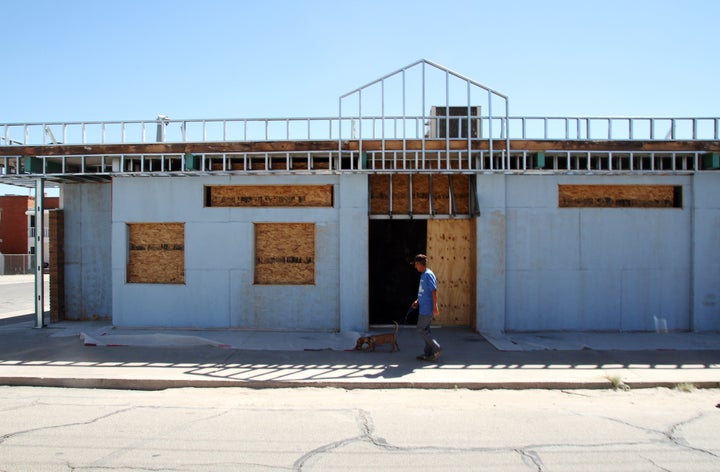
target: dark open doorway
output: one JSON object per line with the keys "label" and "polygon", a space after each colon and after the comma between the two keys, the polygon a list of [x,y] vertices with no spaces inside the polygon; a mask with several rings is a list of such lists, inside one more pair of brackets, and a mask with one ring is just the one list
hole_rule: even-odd
{"label": "dark open doorway", "polygon": [[[394,321],[402,324],[409,307],[416,297],[419,280],[419,274],[411,264],[414,254],[426,252],[427,221],[423,220],[389,220],[370,220],[369,231],[369,278],[370,282],[369,293],[369,321],[370,325],[388,324]],[[408,319],[408,323],[415,323],[418,316],[414,312]]]}

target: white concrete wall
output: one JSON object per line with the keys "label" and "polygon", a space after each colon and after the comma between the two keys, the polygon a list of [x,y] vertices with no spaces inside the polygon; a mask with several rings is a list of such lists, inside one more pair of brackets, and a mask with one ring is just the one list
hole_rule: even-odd
{"label": "white concrete wall", "polygon": [[111,212],[112,184],[87,184],[63,184],[62,189],[62,202],[64,213],[64,241],[66,318],[73,320],[100,318],[109,318],[112,313],[112,281],[110,268],[111,254]]}
{"label": "white concrete wall", "polygon": [[694,230],[693,251],[694,256],[693,277],[694,294],[693,331],[720,331],[720,172],[713,171],[694,175],[694,193],[692,197],[694,204],[694,217],[693,226]]}
{"label": "white concrete wall", "polygon": [[[358,174],[336,176],[141,178],[117,178],[110,184],[66,184],[63,191],[66,225],[66,294],[70,320],[112,315],[116,326],[223,327],[301,330],[367,330],[368,261],[367,175]],[[655,330],[654,317],[666,318],[669,330],[720,331],[720,172],[707,172],[689,176],[606,176],[478,175],[477,186],[481,214],[477,219],[477,326],[479,331],[606,330]],[[254,286],[254,222],[310,222],[316,224],[316,286]],[[126,284],[127,226],[128,222],[185,222],[185,285]],[[334,184],[335,208],[305,209],[203,208],[203,186],[225,184]],[[666,184],[683,186],[683,209],[648,209],[558,208],[558,184]]]}
{"label": "white concrete wall", "polygon": [[368,188],[368,176],[364,174],[348,174],[340,177],[338,209],[340,213],[339,218],[340,235],[339,246],[339,270],[337,274],[340,286],[341,331],[359,331],[363,332],[368,329],[369,319],[368,309],[369,303],[369,275],[368,271],[369,251]]}
{"label": "white concrete wall", "polygon": [[[367,215],[366,180],[351,177],[302,175],[277,177],[265,176],[242,177],[152,178],[123,178],[114,180],[112,269],[113,277],[113,323],[120,326],[212,327],[234,327],[251,329],[336,330],[361,326],[360,316],[367,306],[367,275],[354,274],[346,266],[350,261],[340,251],[352,248],[354,257],[367,258],[367,221],[359,222],[358,214]],[[316,224],[316,285],[254,285],[254,222],[307,222]],[[127,240],[127,224],[133,222],[185,222],[185,285],[131,284],[126,282]],[[203,203],[204,185],[231,185],[334,184],[335,208],[204,208]],[[356,288],[342,291],[342,302],[348,314],[341,323],[341,281]],[[348,275],[341,276],[341,264]],[[364,289],[357,290],[357,285],[364,285]],[[348,181],[347,189],[341,181]]]}
{"label": "white concrete wall", "polygon": [[501,332],[505,330],[506,294],[506,249],[507,236],[506,189],[507,179],[505,175],[499,174],[477,176],[477,191],[481,214],[476,220],[477,224],[477,233],[476,238],[477,252],[476,263],[478,267],[476,282],[477,317],[476,322],[477,330],[481,332]]}
{"label": "white concrete wall", "polygon": [[[478,330],[485,331],[599,330],[624,331],[650,331],[655,329],[654,317],[666,319],[669,330],[691,330],[692,298],[692,177],[507,175],[509,176],[478,176],[478,190],[481,212],[478,222]],[[558,184],[659,184],[682,185],[685,204],[683,209],[573,208],[558,208]]]}

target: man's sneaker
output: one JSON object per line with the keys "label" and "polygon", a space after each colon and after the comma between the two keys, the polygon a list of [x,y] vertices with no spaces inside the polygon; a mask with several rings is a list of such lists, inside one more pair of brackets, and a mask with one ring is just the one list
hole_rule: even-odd
{"label": "man's sneaker", "polygon": [[442,352],[442,350],[438,350],[430,356],[429,357],[431,361],[437,361],[440,356]]}
{"label": "man's sneaker", "polygon": [[418,360],[426,361],[430,361],[432,357],[432,356],[425,355],[423,354],[424,355],[419,355],[415,358]]}

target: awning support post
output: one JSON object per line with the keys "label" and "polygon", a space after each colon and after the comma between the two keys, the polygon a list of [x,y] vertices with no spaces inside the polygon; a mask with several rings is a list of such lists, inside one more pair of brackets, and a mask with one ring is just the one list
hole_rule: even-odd
{"label": "awning support post", "polygon": [[45,230],[44,217],[44,179],[39,177],[36,181],[35,200],[35,324],[34,328],[44,328],[44,279],[43,275],[44,263],[44,234]]}

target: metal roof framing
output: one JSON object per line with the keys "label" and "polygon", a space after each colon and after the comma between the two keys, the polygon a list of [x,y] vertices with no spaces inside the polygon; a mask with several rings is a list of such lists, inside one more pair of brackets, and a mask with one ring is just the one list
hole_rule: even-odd
{"label": "metal roof framing", "polygon": [[[510,117],[508,96],[472,79],[424,58],[353,90],[339,97],[338,117],[308,118],[201,119],[173,120],[159,116],[157,120],[130,121],[0,124],[0,183],[33,187],[37,178],[44,178],[49,186],[64,182],[107,182],[116,177],[137,176],[249,175],[359,172],[374,173],[517,173],[532,172],[571,173],[687,173],[716,169],[720,156],[720,117],[692,118],[608,117]],[[435,107],[445,108],[443,117],[432,114]],[[451,116],[450,107],[468,112]],[[461,131],[451,133],[451,126]]]}
{"label": "metal roof framing", "polygon": [[[359,124],[358,137],[359,151],[362,155],[364,138],[363,127],[364,118],[363,111],[363,92],[379,85],[381,89],[380,97],[381,145],[381,151],[385,151],[386,132],[385,127],[388,118],[401,121],[403,151],[406,151],[406,126],[408,119],[417,119],[407,115],[407,80],[406,75],[411,69],[421,67],[421,91],[419,99],[421,106],[422,114],[420,118],[424,127],[430,117],[426,115],[428,91],[427,76],[427,66],[444,73],[445,78],[445,90],[444,105],[448,110],[451,106],[450,91],[450,82],[452,77],[465,83],[466,93],[465,107],[467,108],[467,120],[471,119],[471,110],[474,105],[471,98],[472,87],[485,91],[487,95],[487,111],[488,133],[487,138],[490,152],[494,152],[494,141],[493,124],[495,120],[493,113],[493,96],[504,101],[504,114],[500,122],[500,139],[506,140],[501,151],[507,156],[510,146],[509,142],[510,138],[506,128],[509,123],[509,97],[493,89],[445,67],[425,59],[421,59],[343,95],[339,99],[339,137],[338,150],[342,150],[343,100],[356,96],[358,101],[358,112],[356,117]],[[402,91],[402,104],[400,116],[386,117],[386,106],[385,85],[388,80],[399,75],[401,79]],[[422,143],[421,153],[424,160],[426,135],[423,131],[420,138]],[[466,137],[468,153],[472,148],[472,135],[468,132]],[[450,133],[445,132],[446,152],[450,151]],[[450,118],[443,121],[449,131]]]}

